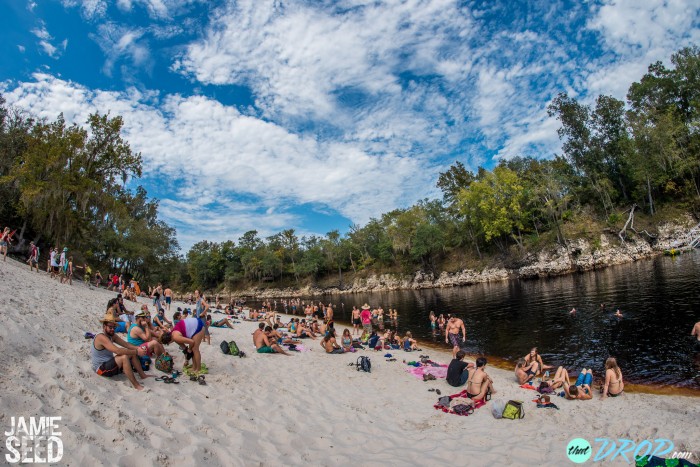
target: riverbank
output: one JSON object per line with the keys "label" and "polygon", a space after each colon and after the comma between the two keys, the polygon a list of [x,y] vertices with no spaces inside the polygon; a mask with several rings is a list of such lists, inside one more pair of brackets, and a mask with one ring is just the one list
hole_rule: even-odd
{"label": "riverbank", "polygon": [[[288,357],[255,353],[250,336],[257,323],[243,322],[231,329],[213,329],[212,345],[202,345],[203,360],[209,368],[205,387],[180,377],[180,384],[165,384],[148,377],[145,381],[146,393],[135,391],[122,375],[109,380],[98,376],[91,370],[89,356],[91,341],[83,338],[84,331],[100,332],[99,320],[112,293],[76,285],[59,284],[42,273],[30,273],[26,265],[10,260],[0,264],[0,296],[7,298],[0,307],[1,392],[3,405],[0,422],[8,430],[11,417],[57,416],[63,447],[63,464],[138,465],[182,466],[200,462],[209,465],[290,465],[407,464],[450,465],[460,458],[478,459],[478,464],[507,463],[514,465],[560,465],[568,462],[565,449],[572,438],[585,438],[598,449],[594,439],[671,440],[675,451],[696,452],[700,443],[697,426],[700,409],[695,399],[676,395],[662,397],[634,392],[615,398],[573,402],[555,397],[559,410],[535,408],[534,392],[517,387],[511,371],[488,367],[498,393],[491,402],[466,418],[434,410],[437,388],[445,395],[459,392],[440,379],[427,383],[409,374],[401,361],[417,355],[391,351],[398,361],[387,363],[383,352],[363,351],[358,354],[326,355],[316,341],[304,341],[308,350]],[[490,410],[495,400],[525,400],[526,418],[517,421],[493,419]],[[221,354],[217,343],[234,339],[249,357],[241,359]],[[349,366],[362,354],[372,359],[372,373],[365,373]],[[449,363],[449,351],[430,349],[431,360]],[[182,355],[171,345],[177,369],[181,369]],[[139,305],[127,302],[131,309]]]}
{"label": "riverbank", "polygon": [[479,270],[467,269],[452,272],[444,271],[438,274],[418,270],[413,274],[371,274],[364,276],[357,274],[343,287],[323,287],[313,286],[278,288],[272,287],[251,287],[234,291],[224,290],[224,295],[253,297],[262,299],[269,298],[308,297],[329,294],[356,294],[360,293],[454,287],[515,279],[533,279],[551,277],[602,269],[611,266],[652,258],[687,241],[688,232],[697,222],[689,215],[673,223],[665,223],[658,226],[656,237],[652,239],[638,235],[628,239],[623,243],[611,232],[602,232],[595,239],[581,238],[571,240],[566,247],[558,245],[529,255],[519,261],[518,267],[493,266]]}

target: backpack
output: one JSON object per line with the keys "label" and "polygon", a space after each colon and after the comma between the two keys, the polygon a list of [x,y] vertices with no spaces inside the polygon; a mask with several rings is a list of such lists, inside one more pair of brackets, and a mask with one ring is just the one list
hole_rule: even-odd
{"label": "backpack", "polygon": [[522,401],[517,401],[509,400],[506,404],[503,410],[502,414],[502,418],[511,419],[511,420],[520,419],[524,418],[525,415]]}
{"label": "backpack", "polygon": [[159,370],[165,373],[171,373],[173,369],[173,358],[166,352],[156,358],[155,367]]}
{"label": "backpack", "polygon": [[233,340],[228,342],[229,351],[229,355],[235,356],[239,356],[240,355],[240,351],[235,341],[234,342]]}
{"label": "backpack", "polygon": [[227,341],[222,341],[220,345],[220,348],[222,352],[226,355],[228,355],[230,350],[229,349],[229,345]]}
{"label": "backpack", "polygon": [[149,371],[152,360],[149,356],[142,356],[140,357],[139,357],[141,365],[143,371]]}
{"label": "backpack", "polygon": [[365,356],[361,356],[357,359],[356,368],[357,366],[357,371],[371,372],[371,363],[369,358]]}

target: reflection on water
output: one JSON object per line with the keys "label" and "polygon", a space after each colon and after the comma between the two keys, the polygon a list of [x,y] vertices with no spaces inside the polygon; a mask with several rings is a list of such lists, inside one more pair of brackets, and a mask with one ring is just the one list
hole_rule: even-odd
{"label": "reflection on water", "polygon": [[[537,346],[546,364],[563,365],[572,370],[591,367],[600,375],[607,356],[615,356],[624,372],[626,380],[632,383],[659,383],[700,389],[700,346],[689,335],[695,322],[700,321],[700,251],[675,258],[662,257],[609,268],[598,271],[539,280],[497,282],[454,288],[313,297],[314,302],[335,303],[336,320],[349,323],[352,306],[366,303],[400,310],[397,323],[386,322],[386,327],[397,328],[402,333],[409,330],[420,340],[444,345],[444,336],[430,332],[429,313],[455,313],[464,320],[467,331],[467,347],[470,353],[489,355],[512,361],[526,354],[532,346]],[[618,307],[625,317],[619,320],[611,317]],[[574,316],[569,313],[573,306],[577,311]]]}

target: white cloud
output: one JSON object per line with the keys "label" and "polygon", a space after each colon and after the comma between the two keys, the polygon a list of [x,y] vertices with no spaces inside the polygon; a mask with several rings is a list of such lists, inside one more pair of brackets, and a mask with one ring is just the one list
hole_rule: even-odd
{"label": "white cloud", "polygon": [[26,49],[25,48],[25,47],[21,45],[17,45],[18,49],[20,53],[24,53]]}
{"label": "white cloud", "polygon": [[131,28],[110,22],[102,24],[98,27],[98,33],[91,36],[103,51],[106,57],[102,70],[107,76],[112,76],[112,70],[118,60],[122,59],[126,59],[130,61],[130,66],[137,68],[146,67],[150,67],[150,50],[147,42],[143,37],[146,31],[141,28]]}
{"label": "white cloud", "polygon": [[648,65],[657,61],[668,61],[669,56],[680,48],[700,42],[700,8],[696,0],[649,0],[642,2],[631,0],[605,0],[602,5],[593,7],[593,14],[587,25],[588,28],[599,33],[608,50],[607,56],[597,62],[596,69],[587,76],[583,86],[592,94],[608,93],[623,100],[631,83],[640,79],[647,70]]}
{"label": "white cloud", "polygon": [[[84,122],[89,113],[98,110],[124,116],[125,135],[134,150],[143,153],[145,176],[166,180],[177,193],[173,198],[163,199],[163,215],[167,221],[186,226],[191,235],[208,235],[197,218],[211,218],[213,209],[221,214],[215,217],[231,217],[239,232],[256,229],[272,232],[286,227],[296,218],[287,211],[289,207],[306,203],[328,206],[360,224],[396,206],[407,197],[419,198],[422,187],[430,183],[430,175],[419,160],[388,153],[370,155],[355,144],[340,142],[318,142],[313,138],[295,134],[274,124],[240,114],[237,110],[206,98],[168,95],[158,99],[154,93],[143,94],[135,90],[123,93],[89,90],[79,85],[43,74],[35,74],[36,81],[11,87],[6,82],[4,92],[9,103],[29,110],[41,117],[54,118],[60,108],[68,122]],[[255,199],[255,204],[235,202],[241,197]],[[192,204],[191,217],[180,203]],[[268,223],[262,229],[261,219]]]}
{"label": "white cloud", "polygon": [[[31,33],[39,39],[38,45],[43,52],[50,57],[55,59],[59,58],[61,54],[67,48],[67,39],[61,42],[61,48],[57,47],[50,42],[54,39],[48,31],[43,23],[42,23],[40,28],[31,29]],[[24,52],[23,48],[19,50]]]}
{"label": "white cloud", "polygon": [[79,7],[83,16],[88,19],[98,19],[104,17],[108,8],[108,0],[62,0],[63,5],[70,8],[75,7]]}

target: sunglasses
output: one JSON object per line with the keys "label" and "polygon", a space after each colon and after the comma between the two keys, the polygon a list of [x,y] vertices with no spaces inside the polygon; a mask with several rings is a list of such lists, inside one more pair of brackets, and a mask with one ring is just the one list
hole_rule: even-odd
{"label": "sunglasses", "polygon": [[106,324],[105,326],[110,329],[115,329],[117,326],[114,324]]}

